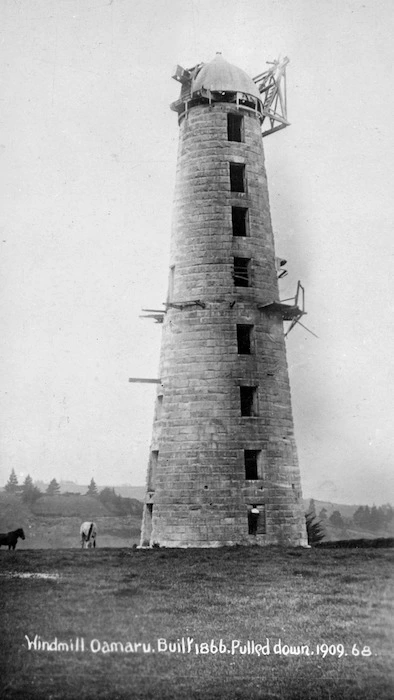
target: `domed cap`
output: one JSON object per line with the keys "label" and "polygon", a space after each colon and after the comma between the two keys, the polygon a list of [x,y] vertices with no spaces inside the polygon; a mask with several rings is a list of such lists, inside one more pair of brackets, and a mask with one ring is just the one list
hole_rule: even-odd
{"label": "domed cap", "polygon": [[261,99],[261,96],[256,85],[250,77],[242,70],[224,60],[221,54],[217,53],[215,57],[211,62],[204,64],[192,82],[192,94],[203,89],[207,89],[213,92],[242,92]]}

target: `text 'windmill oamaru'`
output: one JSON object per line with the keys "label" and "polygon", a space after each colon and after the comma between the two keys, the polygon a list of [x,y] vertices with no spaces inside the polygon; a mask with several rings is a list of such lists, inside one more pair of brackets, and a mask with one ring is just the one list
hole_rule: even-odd
{"label": "text 'windmill oamaru'", "polygon": [[288,60],[274,62],[268,70],[252,80],[244,71],[230,64],[219,54],[211,62],[186,70],[178,66],[173,77],[181,83],[181,96],[171,107],[178,113],[180,132],[172,231],[168,297],[163,310],[145,310],[157,321],[163,323],[160,368],[141,537],[141,546],[204,547],[238,544],[265,544],[307,545],[293,422],[285,345],[284,320],[292,327],[303,315],[303,289],[300,283],[291,305],[279,301],[278,278],[285,273],[275,253],[268,196],[262,137],[286,126],[285,68]]}

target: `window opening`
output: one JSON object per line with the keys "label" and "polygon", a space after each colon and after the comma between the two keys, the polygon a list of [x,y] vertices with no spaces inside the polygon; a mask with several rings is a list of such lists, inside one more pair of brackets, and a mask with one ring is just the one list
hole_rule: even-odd
{"label": "window opening", "polygon": [[234,285],[242,287],[250,287],[250,258],[244,258],[234,257]]}
{"label": "window opening", "polygon": [[258,467],[260,451],[258,450],[244,450],[245,477],[246,480],[257,480],[259,477],[258,471]]}
{"label": "window opening", "polygon": [[236,114],[228,113],[227,117],[228,141],[243,142],[243,116]]}
{"label": "window opening", "polygon": [[152,533],[152,528],[153,522],[152,524],[153,514],[153,504],[148,502],[145,506],[144,514],[143,535],[144,538],[141,545],[149,547]]}
{"label": "window opening", "polygon": [[149,463],[149,470],[148,487],[147,491],[154,491],[155,487],[156,472],[158,461],[159,451],[156,450],[151,452]]}
{"label": "window opening", "polygon": [[252,335],[253,325],[241,324],[237,324],[237,338],[238,354],[251,354],[252,350]]}
{"label": "window opening", "polygon": [[167,303],[171,303],[173,300],[174,288],[175,266],[176,265],[171,265],[169,271],[168,292],[167,299]]}
{"label": "window opening", "polygon": [[231,192],[245,192],[245,165],[231,162],[230,165],[230,174]]}
{"label": "window opening", "polygon": [[243,207],[232,207],[232,224],[233,236],[239,236],[243,237],[247,236],[247,215],[248,209]]}
{"label": "window opening", "polygon": [[162,394],[158,394],[160,395],[157,395],[156,416],[156,419],[160,419],[162,414],[163,399],[163,395]]}
{"label": "window opening", "polygon": [[257,386],[241,386],[240,389],[241,416],[253,417],[258,415],[257,396]]}

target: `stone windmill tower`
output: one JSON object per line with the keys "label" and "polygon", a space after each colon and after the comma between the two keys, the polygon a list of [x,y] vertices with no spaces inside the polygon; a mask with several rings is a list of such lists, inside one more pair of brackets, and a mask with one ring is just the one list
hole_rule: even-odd
{"label": "stone windmill tower", "polygon": [[284,83],[286,59],[253,79],[217,54],[213,61],[185,70],[178,66],[173,77],[181,83],[181,97],[170,107],[179,114],[180,133],[171,244],[168,296],[164,311],[153,311],[153,317],[163,324],[160,368],[142,528],[141,546],[157,544],[168,547],[208,547],[233,544],[306,545],[305,519],[302,509],[300,475],[296,452],[284,336],[284,321],[295,324],[304,312],[298,307],[299,288],[291,306],[278,301],[278,260],[275,255],[264,160],[262,136],[287,126]]}

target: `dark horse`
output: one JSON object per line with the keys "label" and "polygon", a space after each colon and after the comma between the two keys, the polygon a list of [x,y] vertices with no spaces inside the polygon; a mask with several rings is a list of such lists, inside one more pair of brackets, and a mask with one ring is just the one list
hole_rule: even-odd
{"label": "dark horse", "polygon": [[6,533],[0,533],[0,547],[3,545],[7,546],[10,551],[11,549],[15,550],[18,538],[25,540],[25,536],[23,531],[24,530],[20,528],[14,531]]}

